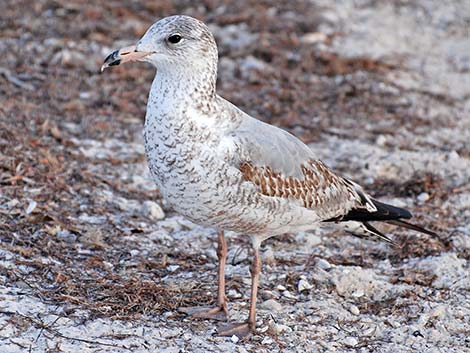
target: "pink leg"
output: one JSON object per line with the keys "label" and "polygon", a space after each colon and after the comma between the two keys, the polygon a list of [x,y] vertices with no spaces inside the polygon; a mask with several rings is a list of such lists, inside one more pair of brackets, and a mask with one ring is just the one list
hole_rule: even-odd
{"label": "pink leg", "polygon": [[253,261],[250,267],[250,270],[252,278],[252,282],[250,300],[250,304],[248,320],[242,323],[235,323],[221,326],[218,332],[218,336],[230,336],[235,335],[241,338],[247,336],[251,333],[256,332],[256,310],[257,294],[259,282],[259,278],[261,270],[261,261],[259,251],[259,244],[255,243],[253,247],[254,251],[254,256]]}
{"label": "pink leg", "polygon": [[217,253],[219,262],[218,271],[218,285],[217,306],[213,307],[196,307],[180,308],[179,311],[183,312],[195,318],[210,319],[223,321],[227,319],[228,313],[225,291],[225,268],[227,256],[227,251],[228,249],[226,240],[223,231],[218,231],[218,246]]}

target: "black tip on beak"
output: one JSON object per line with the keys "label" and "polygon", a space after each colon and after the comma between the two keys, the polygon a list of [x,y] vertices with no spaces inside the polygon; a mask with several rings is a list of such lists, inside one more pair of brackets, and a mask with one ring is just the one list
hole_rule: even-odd
{"label": "black tip on beak", "polygon": [[101,72],[103,72],[104,69],[110,66],[116,66],[120,64],[121,63],[120,52],[119,50],[115,50],[115,51],[108,55],[105,59],[101,68]]}
{"label": "black tip on beak", "polygon": [[101,68],[101,73],[106,68],[112,66],[116,66],[128,62],[137,61],[141,60],[145,57],[152,54],[152,52],[145,52],[137,51],[135,46],[131,46],[123,48],[114,51],[106,57],[103,64]]}

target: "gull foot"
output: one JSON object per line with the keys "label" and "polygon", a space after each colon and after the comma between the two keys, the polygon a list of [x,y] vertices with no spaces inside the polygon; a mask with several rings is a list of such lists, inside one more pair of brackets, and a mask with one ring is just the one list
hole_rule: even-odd
{"label": "gull foot", "polygon": [[239,338],[243,338],[248,336],[251,334],[256,332],[255,328],[247,322],[243,323],[233,323],[219,326],[217,329],[217,336],[228,336],[230,337],[234,335],[238,337]]}
{"label": "gull foot", "polygon": [[190,307],[180,308],[177,310],[194,318],[207,319],[215,320],[220,321],[226,321],[228,317],[228,311],[226,307],[222,306],[216,307]]}

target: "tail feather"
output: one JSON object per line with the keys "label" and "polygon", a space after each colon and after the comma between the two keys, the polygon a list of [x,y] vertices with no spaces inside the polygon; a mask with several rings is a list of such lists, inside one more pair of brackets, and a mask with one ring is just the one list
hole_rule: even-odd
{"label": "tail feather", "polygon": [[438,234],[423,227],[407,222],[400,220],[390,220],[385,222],[391,224],[401,227],[402,227],[426,234],[436,237],[438,237]]}
{"label": "tail feather", "polygon": [[403,218],[407,219],[412,218],[412,214],[408,210],[394,206],[383,203],[373,199],[372,201],[377,211],[371,212],[364,207],[351,209],[347,214],[343,216],[336,219],[338,221],[383,221],[399,219]]}
{"label": "tail feather", "polygon": [[377,210],[371,212],[371,211],[364,207],[355,208],[350,210],[346,215],[333,218],[327,220],[324,222],[349,222],[353,223],[358,222],[362,224],[362,230],[367,233],[372,234],[388,242],[393,243],[393,241],[378,230],[368,222],[381,221],[398,226],[406,228],[433,236],[438,236],[435,232],[426,229],[422,227],[402,220],[403,219],[408,219],[412,218],[412,214],[406,209],[386,204],[370,198],[376,209]]}

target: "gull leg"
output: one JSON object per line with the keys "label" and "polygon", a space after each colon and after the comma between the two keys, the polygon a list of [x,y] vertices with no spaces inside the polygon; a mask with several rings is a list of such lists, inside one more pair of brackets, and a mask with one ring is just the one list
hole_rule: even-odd
{"label": "gull leg", "polygon": [[256,332],[256,310],[257,294],[259,282],[259,278],[261,270],[261,261],[259,251],[260,244],[256,239],[253,243],[254,257],[250,269],[252,280],[250,299],[250,303],[249,314],[247,321],[242,323],[234,323],[221,326],[218,330],[218,336],[231,336],[235,335],[241,338],[247,336],[251,333]]}
{"label": "gull leg", "polygon": [[187,314],[194,318],[209,319],[224,321],[227,319],[228,315],[227,303],[225,293],[225,268],[228,248],[226,240],[224,235],[224,231],[220,230],[218,233],[218,244],[217,253],[219,262],[218,271],[218,285],[217,306],[213,307],[194,307],[180,308],[179,311]]}

